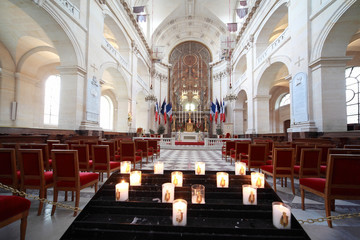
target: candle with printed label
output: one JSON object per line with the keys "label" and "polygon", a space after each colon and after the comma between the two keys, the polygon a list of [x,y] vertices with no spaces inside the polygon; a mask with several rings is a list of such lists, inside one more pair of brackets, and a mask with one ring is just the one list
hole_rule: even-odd
{"label": "candle with printed label", "polygon": [[121,164],[120,168],[120,172],[123,174],[130,174],[131,170],[131,162],[129,161],[122,161]]}
{"label": "candle with printed label", "polygon": [[195,175],[205,175],[205,162],[196,162],[195,165]]}
{"label": "candle with printed label", "polygon": [[264,174],[256,172],[252,172],[251,175],[251,185],[254,187],[260,188],[264,188],[265,183],[264,178]]}
{"label": "candle with printed label", "polygon": [[162,202],[165,203],[172,203],[174,200],[174,193],[175,185],[172,183],[165,183],[163,184],[162,185]]}
{"label": "candle with printed label", "polygon": [[276,228],[281,229],[290,229],[291,227],[291,208],[287,205],[281,202],[273,202],[272,204],[273,224]]}
{"label": "candle with printed label", "polygon": [[195,184],[191,186],[192,196],[192,204],[205,204],[205,185]]}
{"label": "candle with printed label", "polygon": [[128,200],[129,192],[129,183],[123,180],[121,183],[116,184],[116,186],[115,197],[116,201],[126,201]]}
{"label": "candle with printed label", "polygon": [[228,173],[224,172],[217,172],[216,176],[217,180],[217,188],[228,188],[229,186],[229,177]]}
{"label": "candle with printed label", "polygon": [[235,162],[235,175],[246,175],[246,163],[242,162]]}
{"label": "candle with printed label", "polygon": [[173,203],[173,211],[172,222],[174,226],[186,226],[187,222],[187,201],[186,201],[182,199],[175,199]]}
{"label": "candle with printed label", "polygon": [[250,185],[242,185],[243,203],[245,205],[257,205],[257,188],[255,188]]}
{"label": "candle with printed label", "polygon": [[154,174],[164,174],[164,163],[159,161],[155,163],[154,166]]}
{"label": "candle with printed label", "polygon": [[141,186],[141,171],[132,171],[130,174],[130,186]]}
{"label": "candle with printed label", "polygon": [[183,185],[183,173],[179,171],[176,171],[171,173],[171,181],[175,186],[176,187],[182,187]]}

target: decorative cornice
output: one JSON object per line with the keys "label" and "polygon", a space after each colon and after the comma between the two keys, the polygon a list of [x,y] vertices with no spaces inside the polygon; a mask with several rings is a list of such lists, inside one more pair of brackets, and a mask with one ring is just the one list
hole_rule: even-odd
{"label": "decorative cornice", "polygon": [[256,11],[257,8],[259,7],[260,3],[262,0],[256,0],[256,1],[249,14],[248,14],[246,19],[243,25],[242,26],[242,27],[238,34],[236,39],[236,43],[238,43],[241,37],[248,25],[253,16]]}
{"label": "decorative cornice", "polygon": [[120,2],[123,6],[127,13],[137,32],[144,44],[147,50],[149,55],[151,55],[151,50],[140,28],[131,10],[125,0],[120,0]]}

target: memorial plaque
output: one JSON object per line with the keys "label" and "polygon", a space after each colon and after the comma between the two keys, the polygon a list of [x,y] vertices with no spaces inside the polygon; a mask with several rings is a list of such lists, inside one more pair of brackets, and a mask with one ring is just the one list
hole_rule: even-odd
{"label": "memorial plaque", "polygon": [[88,121],[99,122],[100,101],[101,93],[101,87],[95,76],[91,79],[90,77],[88,80],[87,89],[86,116],[86,120]]}
{"label": "memorial plaque", "polygon": [[307,80],[307,76],[305,73],[301,72],[296,74],[293,78],[291,82],[291,102],[292,108],[293,124],[304,122],[305,122],[309,120],[308,113],[308,95]]}

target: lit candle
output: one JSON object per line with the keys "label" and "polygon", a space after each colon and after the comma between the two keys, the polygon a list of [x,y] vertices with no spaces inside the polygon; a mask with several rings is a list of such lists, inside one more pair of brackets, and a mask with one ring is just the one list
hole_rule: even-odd
{"label": "lit candle", "polygon": [[281,229],[290,229],[291,227],[291,208],[287,205],[281,202],[273,202],[272,205],[273,224],[276,228]]}
{"label": "lit candle", "polygon": [[130,174],[131,168],[131,162],[129,161],[122,161],[121,164],[120,170],[122,174]]}
{"label": "lit candle", "polygon": [[115,189],[116,187],[116,192],[115,197],[116,201],[127,201],[128,199],[129,183],[123,180],[121,183],[116,184]]}
{"label": "lit candle", "polygon": [[191,186],[192,196],[192,203],[195,204],[205,204],[205,185],[195,184]]}
{"label": "lit candle", "polygon": [[182,199],[175,199],[173,203],[173,214],[172,221],[174,226],[186,226],[187,220],[187,201],[186,201]]}
{"label": "lit candle", "polygon": [[251,184],[253,187],[260,188],[264,188],[264,174],[256,172],[252,172],[251,175]]}
{"label": "lit candle", "polygon": [[235,175],[246,175],[246,163],[244,162],[235,162]]}
{"label": "lit candle", "polygon": [[141,186],[141,171],[132,171],[130,174],[130,185],[133,186]]}
{"label": "lit candle", "polygon": [[257,205],[257,188],[255,188],[250,185],[242,185],[243,203],[245,205]]}
{"label": "lit candle", "polygon": [[162,202],[165,203],[172,203],[174,200],[174,191],[175,185],[172,183],[165,183],[163,184],[162,185]]}
{"label": "lit candle", "polygon": [[224,172],[217,172],[216,177],[217,175],[217,188],[228,188],[229,186],[229,177],[228,173]]}
{"label": "lit candle", "polygon": [[205,175],[205,162],[196,162],[195,165],[195,174],[198,175]]}
{"label": "lit candle", "polygon": [[172,172],[171,175],[171,179],[172,183],[176,186],[174,187],[182,187],[183,185],[183,173],[178,171],[174,171],[176,172]]}
{"label": "lit candle", "polygon": [[154,174],[164,174],[164,163],[159,161],[155,163],[154,166]]}

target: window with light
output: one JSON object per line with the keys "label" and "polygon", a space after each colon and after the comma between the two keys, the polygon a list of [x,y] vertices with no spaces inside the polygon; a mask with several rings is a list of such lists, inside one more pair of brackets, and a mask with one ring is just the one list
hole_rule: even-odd
{"label": "window with light", "polygon": [[100,105],[100,127],[107,130],[112,130],[113,128],[113,104],[111,99],[107,96],[101,96]]}
{"label": "window with light", "polygon": [[45,89],[44,110],[44,124],[49,125],[58,125],[59,114],[60,94],[60,81],[61,79],[59,75],[52,75],[50,76],[49,76],[45,83]]}
{"label": "window with light", "polygon": [[359,124],[360,114],[359,105],[360,103],[359,98],[360,84],[359,86],[360,78],[360,67],[350,67],[352,68],[347,68],[345,72],[346,82],[346,96],[347,118],[347,123],[350,124]]}
{"label": "window with light", "polygon": [[290,104],[290,94],[288,93],[286,94],[282,97],[280,101],[279,106],[280,107]]}

